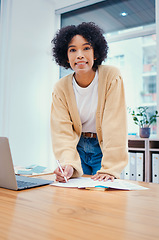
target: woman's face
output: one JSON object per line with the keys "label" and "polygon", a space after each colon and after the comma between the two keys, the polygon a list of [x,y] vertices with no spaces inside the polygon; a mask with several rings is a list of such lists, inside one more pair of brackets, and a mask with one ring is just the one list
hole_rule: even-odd
{"label": "woman's face", "polygon": [[76,74],[80,74],[87,73],[94,70],[92,69],[94,62],[94,51],[90,43],[84,38],[80,35],[75,35],[72,39],[68,45],[67,55],[68,57],[68,61],[71,67],[75,72]]}

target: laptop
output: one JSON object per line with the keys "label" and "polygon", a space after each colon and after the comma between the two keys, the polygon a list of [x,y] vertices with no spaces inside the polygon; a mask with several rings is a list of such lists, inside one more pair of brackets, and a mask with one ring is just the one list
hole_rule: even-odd
{"label": "laptop", "polygon": [[51,184],[53,181],[36,178],[23,176],[16,176],[14,170],[12,158],[9,143],[8,138],[4,137],[0,137],[0,187],[9,189],[14,190],[21,190],[36,187]]}

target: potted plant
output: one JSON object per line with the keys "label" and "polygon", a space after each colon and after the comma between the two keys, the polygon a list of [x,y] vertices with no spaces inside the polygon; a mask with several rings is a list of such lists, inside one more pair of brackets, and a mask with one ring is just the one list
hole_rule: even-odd
{"label": "potted plant", "polygon": [[150,125],[154,123],[156,123],[157,119],[158,116],[159,118],[158,111],[155,111],[154,114],[151,114],[147,112],[148,108],[146,105],[145,107],[141,106],[137,108],[137,111],[133,110],[130,107],[129,109],[129,113],[132,115],[134,123],[139,126],[140,133],[140,137],[143,138],[149,138],[150,134]]}

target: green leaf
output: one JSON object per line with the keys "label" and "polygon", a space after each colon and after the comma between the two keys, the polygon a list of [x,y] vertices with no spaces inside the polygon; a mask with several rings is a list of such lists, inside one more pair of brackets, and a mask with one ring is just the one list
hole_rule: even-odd
{"label": "green leaf", "polygon": [[133,120],[138,122],[139,121],[137,117],[134,117]]}

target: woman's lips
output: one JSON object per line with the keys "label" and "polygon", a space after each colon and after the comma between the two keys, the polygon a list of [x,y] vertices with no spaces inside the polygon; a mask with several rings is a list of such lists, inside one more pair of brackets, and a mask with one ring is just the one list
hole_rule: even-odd
{"label": "woman's lips", "polygon": [[85,62],[83,61],[81,62],[76,62],[75,65],[84,65],[88,63],[89,62]]}

